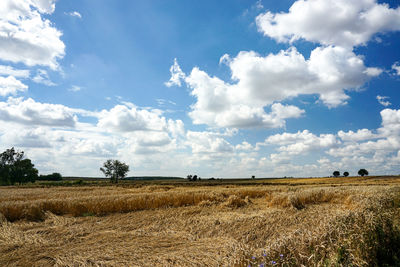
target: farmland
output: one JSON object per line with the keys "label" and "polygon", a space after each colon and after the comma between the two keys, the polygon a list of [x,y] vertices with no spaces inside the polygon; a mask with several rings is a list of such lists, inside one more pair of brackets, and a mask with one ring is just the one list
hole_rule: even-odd
{"label": "farmland", "polygon": [[178,180],[170,181],[127,181],[115,186],[104,182],[94,182],[73,186],[30,185],[0,188],[0,266],[249,266],[269,265],[288,266],[362,266],[399,264],[400,234],[399,230],[400,192],[400,177],[353,177],[348,178],[278,179],[232,180],[191,182]]}

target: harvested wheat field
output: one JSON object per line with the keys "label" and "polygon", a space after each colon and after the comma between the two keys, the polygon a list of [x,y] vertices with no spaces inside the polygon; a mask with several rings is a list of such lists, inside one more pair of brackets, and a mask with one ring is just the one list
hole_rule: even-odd
{"label": "harvested wheat field", "polygon": [[375,177],[371,178],[300,179],[264,180],[265,184],[259,181],[248,181],[242,184],[233,181],[221,183],[217,182],[185,182],[165,184],[125,183],[118,186],[99,186],[95,184],[70,187],[0,187],[0,210],[1,216],[0,239],[0,266],[250,266],[378,266],[399,264],[400,236],[399,227],[400,177]]}

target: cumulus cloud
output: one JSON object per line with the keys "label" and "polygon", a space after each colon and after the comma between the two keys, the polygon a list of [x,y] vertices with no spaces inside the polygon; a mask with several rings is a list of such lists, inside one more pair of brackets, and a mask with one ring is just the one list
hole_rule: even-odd
{"label": "cumulus cloud", "polygon": [[[151,159],[157,155],[165,155],[165,153],[176,153],[179,148],[187,149],[187,145],[183,144],[186,139],[186,134],[183,122],[179,120],[174,120],[163,117],[160,111],[155,110],[138,108],[134,104],[126,105],[118,105],[113,108],[99,112],[92,112],[84,110],[70,108],[66,106],[36,102],[32,99],[14,98],[8,98],[7,102],[0,102],[0,144],[19,147],[26,151],[41,171],[59,171],[71,176],[71,169],[79,169],[84,175],[98,175],[98,163],[110,157],[119,158],[130,164],[134,163],[146,166],[148,171],[153,169],[159,171],[161,156],[157,158],[158,162],[149,163],[149,155],[152,155]],[[80,121],[81,116],[88,116],[99,121],[84,123]],[[184,165],[174,163],[173,167],[168,168],[164,166],[164,170],[174,171],[176,176],[179,172],[175,167]],[[128,120],[137,120],[129,123],[126,127],[118,127]],[[108,124],[113,118],[117,120],[115,124]],[[73,160],[78,155],[80,159],[79,161]],[[170,164],[174,161],[171,157]],[[160,175],[163,173],[155,172]]]}
{"label": "cumulus cloud", "polygon": [[[370,130],[364,129],[360,130],[355,133],[351,131],[347,133],[339,132],[339,136],[346,141],[354,141],[339,147],[330,149],[327,153],[330,155],[337,157],[365,157],[372,154],[372,160],[376,163],[383,160],[384,161],[393,153],[399,151],[400,147],[400,110],[389,109],[385,109],[380,112],[382,120],[382,126],[377,129],[377,134],[373,134]],[[369,139],[377,139],[363,142],[362,141]]]}
{"label": "cumulus cloud", "polygon": [[15,95],[19,92],[23,92],[27,90],[28,88],[28,86],[24,84],[13,76],[4,77],[0,76],[0,96]]}
{"label": "cumulus cloud", "polygon": [[382,120],[382,127],[377,130],[384,136],[387,137],[396,136],[400,135],[400,110],[390,109],[385,109],[380,112],[380,113]]}
{"label": "cumulus cloud", "polygon": [[368,129],[361,129],[356,132],[351,131],[351,130],[347,132],[341,131],[338,132],[338,136],[344,141],[350,141],[354,142],[372,139],[379,137],[376,134],[372,133],[372,131]]}
{"label": "cumulus cloud", "polygon": [[187,143],[191,148],[193,153],[197,154],[198,153],[206,153],[217,154],[221,153],[223,154],[233,152],[234,147],[228,142],[217,134],[212,132],[201,132],[187,131]]}
{"label": "cumulus cloud", "polygon": [[380,104],[386,107],[390,105],[392,104],[390,102],[386,100],[386,99],[390,98],[387,96],[383,96],[377,95],[376,99],[378,100],[379,104]]}
{"label": "cumulus cloud", "polygon": [[30,76],[30,72],[29,70],[25,70],[15,69],[14,68],[10,66],[0,65],[0,75],[7,76],[12,76],[18,78],[27,78]]}
{"label": "cumulus cloud", "polygon": [[76,123],[77,119],[75,115],[76,111],[63,105],[55,104],[50,104],[37,102],[30,98],[25,100],[21,98],[10,98],[5,102],[0,102],[0,121],[19,123],[25,125],[34,125],[57,126],[74,127]]}
{"label": "cumulus cloud", "polygon": [[170,132],[172,136],[176,138],[177,137],[185,135],[185,130],[184,123],[180,120],[176,120],[168,119],[167,126],[168,131]]}
{"label": "cumulus cloud", "polygon": [[[326,169],[341,169],[355,172],[360,168],[368,167],[382,173],[392,173],[398,169],[399,162],[398,157],[400,149],[400,110],[390,109],[385,109],[380,112],[382,120],[381,127],[373,131],[369,129],[360,129],[356,131],[339,131],[337,135],[331,134],[324,134],[316,135],[306,130],[295,133],[285,133],[273,135],[269,137],[262,143],[256,143],[258,148],[269,145],[275,145],[278,152],[270,154],[269,160],[276,169],[284,168],[300,168],[302,165],[293,165],[292,162],[296,156],[303,156],[308,154],[312,151],[315,157],[318,153],[324,153],[326,156],[321,156],[316,161],[319,165],[310,164],[302,166],[306,169],[310,167],[316,173],[326,173]],[[299,170],[306,174],[306,170]],[[331,159],[327,158],[326,155],[332,157]]]}
{"label": "cumulus cloud", "polygon": [[22,129],[14,127],[10,128],[6,131],[5,131],[1,137],[1,142],[8,144],[11,146],[26,148],[47,148],[51,147],[50,141],[46,139],[46,133],[45,129],[41,128],[28,129],[22,128]]}
{"label": "cumulus cloud", "polygon": [[140,109],[132,104],[129,108],[127,105],[117,105],[110,110],[104,110],[99,113],[98,127],[115,131],[121,132],[144,131],[162,131],[166,129],[167,125],[166,119],[160,115],[160,113],[156,110],[152,110]]}
{"label": "cumulus cloud", "polygon": [[239,151],[249,151],[254,149],[254,147],[249,143],[245,141],[242,142],[242,143],[235,146],[235,149]]}
{"label": "cumulus cloud", "polygon": [[354,46],[366,44],[377,33],[400,30],[400,8],[393,9],[387,4],[380,4],[375,0],[361,0],[357,1],[337,0],[298,0],[292,5],[287,13],[273,13],[269,11],[257,17],[256,22],[259,29],[263,34],[272,38],[280,42],[292,42],[301,39],[326,45],[336,45],[350,48]]}
{"label": "cumulus cloud", "polygon": [[[322,102],[330,108],[345,104],[348,98],[345,91],[359,88],[372,77],[381,74],[381,69],[365,67],[362,57],[356,55],[351,51],[341,47],[328,46],[315,48],[312,52],[308,60],[293,47],[287,50],[283,50],[276,54],[270,54],[266,56],[262,56],[252,51],[248,52],[242,51],[234,58],[224,55],[221,59],[231,70],[233,83],[226,82],[217,77],[211,77],[205,72],[195,67],[188,76],[184,74],[176,61],[170,70],[180,70],[176,72],[172,71],[171,83],[181,86],[181,79],[192,89],[191,94],[196,97],[196,101],[192,106],[192,110],[189,114],[195,124],[205,124],[215,127],[236,127],[240,128],[257,127],[273,128],[285,126],[285,119],[292,118],[297,118],[305,112],[297,107],[284,105],[276,103],[302,95],[318,94]],[[264,109],[270,105],[272,112],[268,113]]]}
{"label": "cumulus cloud", "polygon": [[303,130],[305,131],[294,133],[285,133],[273,135],[269,137],[265,140],[265,144],[279,145],[278,151],[286,153],[290,155],[296,155],[305,153],[321,149],[324,149],[336,146],[341,143],[337,139],[335,135],[331,134],[322,134],[318,136],[313,134],[307,130]]}
{"label": "cumulus cloud", "polygon": [[50,14],[54,12],[55,6],[55,0],[2,0],[0,7],[0,60],[9,61],[16,63],[23,63],[29,66],[40,65],[47,66],[53,69],[58,69],[58,64],[57,60],[63,57],[65,53],[65,46],[60,38],[62,33],[54,27],[50,21],[42,17],[43,14]]}

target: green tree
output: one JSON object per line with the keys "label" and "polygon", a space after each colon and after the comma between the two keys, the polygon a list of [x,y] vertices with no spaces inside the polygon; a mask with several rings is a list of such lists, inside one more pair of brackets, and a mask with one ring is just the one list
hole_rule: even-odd
{"label": "green tree", "polygon": [[345,177],[349,176],[349,172],[345,171],[343,174],[344,177],[345,175]]}
{"label": "green tree", "polygon": [[340,176],[340,172],[338,171],[334,171],[333,174],[333,176],[337,177]]}
{"label": "green tree", "polygon": [[61,181],[62,179],[62,175],[59,173],[51,173],[53,174],[44,175],[40,175],[37,180],[50,181]]}
{"label": "green tree", "polygon": [[13,146],[12,148],[7,150],[0,154],[0,180],[1,184],[9,184],[22,183],[33,182],[37,179],[38,175],[38,170],[35,168],[30,159],[24,159],[24,152],[20,151],[16,151]]}
{"label": "green tree", "polygon": [[126,164],[118,160],[114,160],[110,159],[103,163],[103,167],[99,168],[104,174],[107,177],[109,177],[112,183],[118,183],[119,178],[124,178],[129,171],[129,166]]}
{"label": "green tree", "polygon": [[358,172],[359,175],[361,176],[368,175],[369,174],[367,170],[365,169],[360,169]]}

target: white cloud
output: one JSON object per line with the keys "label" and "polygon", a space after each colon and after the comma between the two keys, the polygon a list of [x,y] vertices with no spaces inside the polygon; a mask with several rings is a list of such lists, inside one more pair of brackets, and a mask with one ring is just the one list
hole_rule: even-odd
{"label": "white cloud", "polygon": [[[37,102],[32,99],[10,98],[5,102],[0,102],[0,143],[3,149],[13,146],[22,148],[39,168],[41,172],[50,172],[59,171],[66,175],[74,175],[73,169],[79,169],[80,175],[99,175],[98,170],[100,163],[109,157],[121,159],[130,164],[143,164],[140,168],[146,167],[145,172],[154,170],[157,175],[165,174],[166,169],[176,175],[180,172],[175,166],[183,166],[184,158],[178,158],[183,162],[176,164],[173,153],[177,153],[178,149],[187,149],[183,143],[186,137],[183,121],[167,119],[161,115],[160,111],[147,110],[139,109],[133,104],[120,110],[121,104],[111,109],[100,112],[93,112],[77,109],[73,109],[65,106]],[[117,118],[118,122],[123,123],[125,119],[135,119],[132,114],[145,122],[140,129],[134,131],[131,127],[125,128],[107,124],[107,119]],[[163,166],[164,171],[160,171],[161,163],[166,152],[172,157],[167,161],[174,166]],[[79,122],[80,116],[88,116],[98,119],[98,122],[85,123]],[[76,161],[77,154],[81,160]],[[127,126],[133,126],[133,122]]]}
{"label": "white cloud", "polygon": [[[30,100],[18,107],[16,103],[24,103],[22,99],[9,99],[9,106],[15,106],[7,111],[15,116],[4,120],[4,104],[0,105],[0,117],[3,121],[0,125],[0,143],[3,149],[15,146],[25,151],[42,173],[58,171],[66,175],[74,175],[73,169],[79,169],[80,175],[99,176],[98,168],[106,158],[118,158],[129,164],[137,175],[145,174],[162,175],[166,173],[183,176],[194,172],[202,176],[227,177],[249,177],[254,174],[258,177],[285,176],[330,175],[333,170],[348,171],[354,175],[359,168],[366,168],[372,173],[392,173],[398,169],[400,145],[400,110],[385,109],[382,113],[382,127],[376,130],[379,134],[374,134],[371,130],[363,129],[353,132],[339,131],[337,135],[329,134],[316,135],[306,130],[295,133],[285,133],[269,136],[261,146],[276,146],[277,153],[268,153],[269,147],[261,150],[245,141],[234,146],[227,139],[235,135],[235,139],[242,137],[240,131],[229,129],[222,131],[189,131],[185,132],[183,122],[165,118],[158,112],[154,113],[167,123],[161,127],[146,127],[136,131],[116,131],[110,132],[108,128],[97,126],[95,122],[89,123],[79,122],[76,116],[73,129],[69,124],[49,123],[52,119],[49,114],[59,113],[65,108],[69,114],[89,114],[100,119],[99,113],[71,109],[64,106],[53,107]],[[25,116],[33,114],[23,106],[28,106],[37,112],[42,109],[48,123],[34,123]],[[132,104],[127,110],[142,110]],[[78,155],[80,160],[75,160]],[[45,120],[44,116],[39,120]],[[367,139],[377,139],[372,141]]]}
{"label": "white cloud", "polygon": [[175,107],[176,103],[170,100],[162,99],[156,99],[156,103],[157,102],[159,106],[174,105]]}
{"label": "white cloud", "polygon": [[[75,85],[72,86],[72,87],[67,90],[73,92],[77,92],[83,89],[82,88],[82,87]],[[111,100],[111,98],[109,99],[105,98],[108,100]]]}
{"label": "white cloud", "polygon": [[10,98],[5,102],[0,102],[0,120],[8,122],[12,122],[27,125],[36,125],[55,126],[74,127],[76,123],[77,119],[75,115],[76,111],[65,106],[57,104],[50,104],[37,102],[30,98],[26,100],[19,98]]}
{"label": "white cloud", "polygon": [[256,149],[249,143],[245,141],[242,142],[242,143],[235,146],[235,149],[239,151],[248,151]]}
{"label": "white cloud", "polygon": [[365,72],[367,75],[372,77],[379,76],[383,71],[382,69],[374,67],[370,67],[366,69]]}
{"label": "white cloud", "polygon": [[396,75],[399,75],[400,77],[400,66],[398,62],[396,62],[392,65],[392,69],[395,71]]}
{"label": "white cloud", "polygon": [[389,98],[388,96],[383,96],[377,95],[376,99],[377,99],[380,104],[386,107],[390,105],[392,104],[388,101],[385,100]]}
{"label": "white cloud", "polygon": [[388,109],[388,108],[381,111],[380,114],[382,118],[382,127],[377,130],[385,137],[398,136],[400,135],[400,110]]}
{"label": "white cloud", "polygon": [[[353,142],[340,147],[330,149],[327,153],[330,155],[337,157],[366,157],[370,155],[370,160],[377,164],[381,161],[381,167],[385,164],[385,160],[389,158],[392,154],[400,149],[400,110],[385,109],[380,112],[382,119],[382,126],[377,130],[378,134],[374,134],[369,130],[366,129],[360,130],[356,133],[351,132],[345,133],[341,133],[341,137],[345,137],[344,140]],[[374,141],[358,142],[369,139],[378,139]]]}
{"label": "white cloud", "polygon": [[295,155],[302,154],[317,150],[324,149],[336,146],[340,144],[335,135],[331,134],[322,134],[318,136],[311,133],[307,130],[303,130],[305,131],[294,133],[286,133],[273,135],[269,137],[265,140],[265,144],[279,145],[278,151],[286,153],[290,155]]}
{"label": "white cloud", "polygon": [[14,68],[10,66],[0,65],[0,75],[8,76],[12,76],[18,78],[28,78],[30,75],[30,71],[28,70],[24,70],[14,69]]}
{"label": "white cloud", "polygon": [[177,137],[185,135],[185,131],[184,124],[181,120],[175,120],[169,119],[167,123],[168,124],[167,127],[169,132],[170,132],[172,136],[176,138]]}
{"label": "white cloud", "polygon": [[290,8],[288,13],[273,13],[269,11],[258,16],[256,20],[259,29],[263,34],[272,38],[280,42],[292,42],[301,39],[326,45],[336,45],[350,48],[354,46],[366,44],[376,33],[400,30],[400,8],[393,9],[387,4],[379,4],[374,0],[360,0],[356,1],[340,0],[297,0]]}
{"label": "white cloud", "polygon": [[63,57],[65,53],[65,45],[60,39],[62,33],[54,27],[51,22],[47,19],[42,18],[41,14],[50,14],[54,12],[55,4],[55,0],[2,0],[0,7],[0,59],[6,61],[17,63],[21,62],[29,66],[40,65],[47,66],[53,69],[58,69],[58,64],[57,60]]}
{"label": "white cloud", "polygon": [[[377,134],[368,129],[360,129],[355,132],[351,131],[346,132],[342,131],[338,132],[337,136],[330,134],[322,134],[318,136],[306,130],[295,133],[285,133],[273,135],[267,138],[264,143],[257,143],[257,147],[269,145],[278,145],[277,153],[270,154],[270,161],[273,165],[275,174],[286,169],[292,170],[296,169],[306,175],[327,175],[326,169],[349,171],[356,175],[356,171],[360,168],[366,168],[376,173],[385,174],[389,174],[397,171],[399,164],[398,157],[400,149],[400,110],[386,109],[381,112],[382,122],[382,126],[376,130]],[[296,157],[308,155],[313,150],[313,157],[318,156],[318,152],[332,157],[332,160],[324,156],[320,156],[316,161],[319,165],[311,164],[293,165],[292,162],[297,162]],[[339,142],[338,137],[344,142]]]}
{"label": "white cloud", "polygon": [[66,16],[67,15],[74,17],[80,18],[81,20],[82,16],[79,12],[75,11],[71,11],[73,12],[67,12],[69,13],[65,12]]}
{"label": "white cloud", "polygon": [[371,130],[365,129],[361,129],[356,132],[351,131],[351,130],[347,132],[341,131],[338,132],[338,136],[344,141],[350,141],[354,142],[366,140],[371,139],[373,139],[377,137],[377,135],[373,134]]}
{"label": "white cloud", "polygon": [[100,112],[98,116],[99,118],[98,127],[105,129],[108,129],[112,131],[122,132],[143,131],[164,131],[167,127],[167,123],[165,118],[161,116],[157,110],[152,110],[140,109],[133,105],[134,106],[129,107],[125,105],[117,105],[110,110],[104,110]]}
{"label": "white cloud", "polygon": [[351,144],[336,148],[331,148],[327,153],[332,156],[339,157],[359,157],[364,156],[373,155],[379,152],[381,156],[386,156],[391,153],[400,149],[400,144],[398,138],[388,138],[384,139],[380,139],[376,141],[369,141],[361,143],[357,143]]}
{"label": "white cloud", "polygon": [[[30,4],[39,10],[39,12],[47,14],[51,14],[54,12],[55,8],[55,4],[56,0],[28,0],[24,2],[26,2],[30,3]],[[14,2],[16,2],[15,0]]]}
{"label": "white cloud", "polygon": [[23,92],[27,90],[28,88],[28,86],[24,84],[20,81],[16,79],[16,78],[12,76],[4,77],[0,76],[0,96],[15,95],[19,92]]}
{"label": "white cloud", "polygon": [[[336,107],[347,103],[348,97],[344,90],[353,90],[359,88],[372,77],[380,74],[381,70],[374,68],[368,68],[364,65],[363,58],[344,48],[329,46],[327,47],[318,47],[312,51],[308,61],[293,47],[285,51],[281,51],[277,54],[270,54],[264,57],[254,52],[241,52],[234,58],[225,55],[220,59],[228,65],[232,73],[232,80],[236,83],[228,83],[217,77],[211,77],[205,72],[196,67],[186,76],[182,71],[176,61],[171,69],[178,69],[179,75],[173,72],[170,82],[174,80],[173,84],[180,85],[183,79],[192,90],[191,94],[196,97],[196,101],[192,106],[192,110],[189,114],[195,124],[205,124],[215,127],[236,127],[241,128],[256,127],[275,128],[284,126],[286,118],[297,118],[305,112],[294,106],[286,106],[276,103],[302,95],[308,95],[317,94],[325,105],[329,107]],[[266,113],[264,108],[271,106],[272,113]]]}
{"label": "white cloud", "polygon": [[36,73],[36,77],[35,75],[32,79],[35,83],[45,84],[43,85],[50,86],[55,86],[56,84],[50,80],[49,76],[46,70],[40,69],[38,69]]}
{"label": "white cloud", "polygon": [[220,137],[216,134],[212,132],[201,132],[187,131],[187,143],[191,148],[193,153],[198,154],[196,153],[217,154],[224,154],[233,152],[234,147],[228,142],[224,139]]}
{"label": "white cloud", "polygon": [[27,148],[27,147],[32,148],[47,148],[51,147],[49,140],[46,140],[46,130],[42,128],[35,128],[31,129],[21,128],[15,127],[11,127],[6,131],[5,131],[1,137],[1,142],[8,144],[11,146]]}
{"label": "white cloud", "polygon": [[264,7],[261,1],[262,0],[258,0],[255,4],[255,8],[259,10],[263,9]]}
{"label": "white cloud", "polygon": [[271,162],[277,165],[287,164],[291,162],[291,157],[289,155],[282,153],[278,154],[272,153],[271,155],[270,153],[270,158]]}
{"label": "white cloud", "polygon": [[173,85],[181,86],[181,81],[185,78],[185,74],[182,71],[178,63],[176,57],[174,60],[174,63],[170,68],[171,77],[169,81],[164,84],[168,87],[175,86]]}

